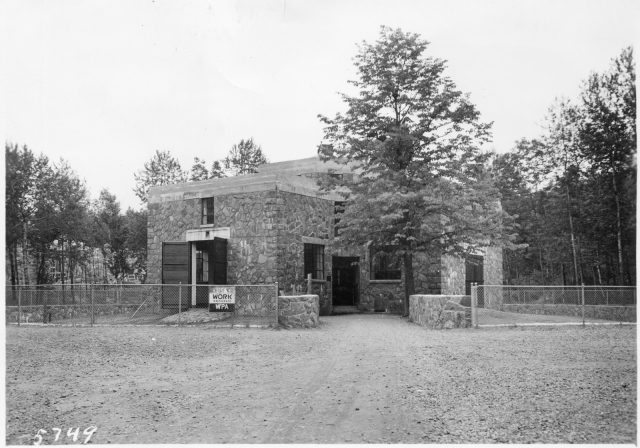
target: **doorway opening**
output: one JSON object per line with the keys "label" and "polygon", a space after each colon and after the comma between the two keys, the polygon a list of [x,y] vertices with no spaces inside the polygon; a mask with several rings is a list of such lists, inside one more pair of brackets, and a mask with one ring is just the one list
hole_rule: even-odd
{"label": "doorway opening", "polygon": [[465,295],[471,295],[471,284],[476,282],[479,286],[484,284],[483,269],[484,271],[484,259],[482,256],[472,255],[467,257],[465,261],[465,268],[466,272],[465,279]]}
{"label": "doorway opening", "polygon": [[338,257],[334,256],[332,259],[332,303],[334,307],[339,306],[357,306],[359,302],[359,257]]}

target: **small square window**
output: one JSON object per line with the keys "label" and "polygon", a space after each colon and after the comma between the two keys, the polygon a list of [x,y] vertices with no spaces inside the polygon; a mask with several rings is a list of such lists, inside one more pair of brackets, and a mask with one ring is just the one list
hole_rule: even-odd
{"label": "small square window", "polygon": [[206,224],[214,224],[214,198],[202,198],[202,215],[201,224],[205,225]]}

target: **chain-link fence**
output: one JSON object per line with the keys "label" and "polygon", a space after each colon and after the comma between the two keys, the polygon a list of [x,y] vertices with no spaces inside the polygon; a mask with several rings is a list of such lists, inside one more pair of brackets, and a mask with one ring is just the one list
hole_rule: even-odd
{"label": "chain-link fence", "polygon": [[[184,325],[202,323],[214,323],[221,326],[277,326],[277,288],[276,284],[264,285],[180,285],[136,284],[132,285],[110,284],[76,284],[66,285],[7,286],[5,290],[5,320],[7,324],[125,325]],[[218,306],[210,306],[210,293],[221,290],[228,291],[227,297],[220,297]]]}
{"label": "chain-link fence", "polygon": [[473,285],[471,293],[473,324],[477,326],[492,325],[543,324],[568,323],[611,323],[636,322],[636,287],[602,286],[547,286]]}

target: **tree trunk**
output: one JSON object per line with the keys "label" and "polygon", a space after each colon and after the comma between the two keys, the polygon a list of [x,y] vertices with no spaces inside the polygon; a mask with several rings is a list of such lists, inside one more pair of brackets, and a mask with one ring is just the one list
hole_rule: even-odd
{"label": "tree trunk", "polygon": [[15,263],[16,263],[15,268],[15,272],[17,285],[20,285],[20,268],[18,258],[18,251],[17,242],[16,242],[13,247]]}
{"label": "tree trunk", "polygon": [[11,283],[12,285],[16,285],[17,280],[16,271],[16,261],[14,255],[14,247],[15,243],[10,247],[8,249],[8,253],[10,268],[10,273]]}
{"label": "tree trunk", "polygon": [[612,169],[612,180],[616,210],[616,231],[618,255],[618,260],[619,284],[624,286],[624,276],[623,253],[622,234],[621,215],[619,195],[617,184],[617,175],[612,157],[610,154],[610,161]]}
{"label": "tree trunk", "polygon": [[41,284],[46,283],[46,279],[47,275],[46,270],[46,263],[45,246],[44,243],[41,247],[40,258],[38,265],[38,269],[37,284]]}
{"label": "tree trunk", "polygon": [[411,252],[405,252],[403,256],[403,261],[405,273],[405,281],[404,279],[405,286],[404,309],[403,317],[409,316],[409,297],[415,293],[414,277],[413,273],[412,254]]}
{"label": "tree trunk", "polygon": [[568,178],[565,190],[566,190],[567,209],[569,222],[570,232],[572,251],[573,262],[574,268],[574,284],[577,285],[578,283],[578,275],[577,256],[575,242],[574,233],[573,222],[571,214],[570,195],[569,196]]}
{"label": "tree trunk", "polygon": [[23,221],[23,243],[22,247],[23,251],[23,259],[24,285],[30,285],[29,276],[29,271],[28,273],[29,266],[28,259],[27,226],[27,221]]}

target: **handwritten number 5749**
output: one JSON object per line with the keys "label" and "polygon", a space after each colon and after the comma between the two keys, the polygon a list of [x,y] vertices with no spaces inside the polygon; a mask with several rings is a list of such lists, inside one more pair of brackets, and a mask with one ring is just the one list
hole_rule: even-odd
{"label": "handwritten number 5749", "polygon": [[[83,434],[87,436],[83,443],[84,444],[88,443],[88,442],[95,431],[97,431],[97,426],[90,426],[83,431]],[[76,442],[78,439],[80,427],[74,429],[70,427],[67,433],[67,437],[72,437],[73,442]],[[35,440],[34,445],[39,445],[43,442],[42,434],[47,434],[47,431],[41,428],[35,436]],[[54,441],[58,441],[63,429],[60,428],[51,428],[56,434]]]}

